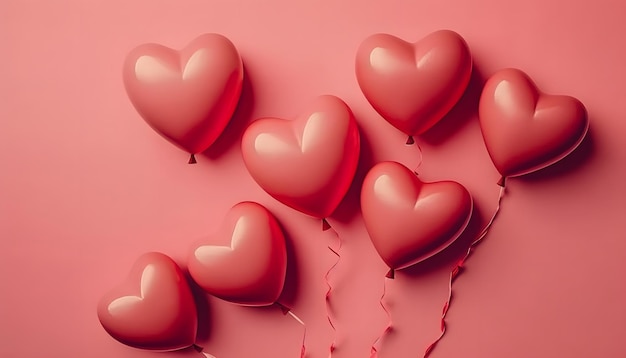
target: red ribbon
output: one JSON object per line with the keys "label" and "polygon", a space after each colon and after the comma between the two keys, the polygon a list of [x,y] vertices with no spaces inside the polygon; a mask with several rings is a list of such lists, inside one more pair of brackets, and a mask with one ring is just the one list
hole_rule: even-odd
{"label": "red ribbon", "polygon": [[502,200],[505,193],[505,178],[503,177],[497,184],[501,186],[496,208],[491,218],[487,224],[478,235],[478,238],[471,243],[464,256],[455,266],[450,273],[448,287],[448,295],[443,307],[440,328],[441,332],[438,338],[437,338],[425,349],[424,358],[427,358],[431,353],[437,344],[445,335],[446,329],[445,319],[450,306],[453,294],[452,285],[455,280],[462,271],[464,264],[475,248],[486,236],[494,222],[500,210]]}
{"label": "red ribbon", "polygon": [[419,158],[418,163],[415,168],[414,172],[417,176],[418,174],[418,170],[422,164],[423,162],[423,152],[421,147],[417,142],[416,145],[418,150],[419,156]]}
{"label": "red ribbon", "polygon": [[274,303],[279,307],[284,315],[289,315],[301,325],[302,325],[303,329],[303,333],[301,346],[300,353],[300,358],[304,358],[305,357],[306,349],[305,343],[306,339],[306,336],[307,332],[305,323],[294,313],[293,313],[291,309],[284,305],[279,302]]}
{"label": "red ribbon", "polygon": [[342,245],[341,239],[338,233],[330,226],[326,220],[323,221],[329,226],[324,230],[332,230],[338,242],[337,249],[333,249],[329,244],[328,249],[336,256],[336,260],[333,265],[329,268],[324,277],[328,289],[325,296],[326,304],[326,311],[327,317],[329,324],[333,330],[333,341],[329,349],[329,357],[331,357],[333,352],[336,348],[336,333],[337,331],[331,314],[330,305],[330,301],[331,293],[333,288],[330,282],[329,277],[331,273],[338,264],[341,257],[339,253]]}
{"label": "red ribbon", "polygon": [[393,269],[388,272],[385,278],[383,284],[383,292],[380,298],[379,302],[387,317],[388,321],[387,325],[383,331],[376,339],[372,345],[371,350],[370,358],[377,358],[379,350],[378,345],[383,339],[392,329],[392,322],[391,315],[389,310],[384,303],[384,299],[386,295],[387,291],[387,280],[394,279],[394,271]]}

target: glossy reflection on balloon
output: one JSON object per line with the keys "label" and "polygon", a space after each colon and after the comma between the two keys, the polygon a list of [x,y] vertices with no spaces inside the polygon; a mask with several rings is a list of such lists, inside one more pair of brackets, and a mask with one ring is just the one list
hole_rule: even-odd
{"label": "glossy reflection on balloon", "polygon": [[227,255],[238,248],[237,247],[245,238],[245,233],[253,229],[253,223],[249,222],[245,216],[238,218],[235,224],[232,235],[231,246],[213,246],[203,245],[198,247],[194,252],[195,258],[199,261],[209,261],[221,258],[221,256]]}
{"label": "glossy reflection on balloon", "polygon": [[133,304],[134,305],[143,300],[150,286],[155,279],[155,274],[156,270],[150,265],[143,270],[141,277],[140,292],[140,296],[126,296],[118,298],[111,302],[108,306],[108,311],[112,316],[118,315],[122,315],[133,309]]}

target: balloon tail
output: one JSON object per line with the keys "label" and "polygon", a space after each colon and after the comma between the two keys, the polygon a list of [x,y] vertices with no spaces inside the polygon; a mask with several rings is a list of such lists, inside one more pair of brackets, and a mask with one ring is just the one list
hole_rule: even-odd
{"label": "balloon tail", "polygon": [[197,162],[194,154],[191,154],[189,159],[188,164],[196,164]]}
{"label": "balloon tail", "polygon": [[504,176],[502,176],[497,183],[497,185],[502,186],[500,187],[505,187],[506,183],[506,177]]}
{"label": "balloon tail", "polygon": [[329,268],[324,277],[328,289],[325,296],[326,302],[326,312],[328,321],[334,333],[333,336],[333,341],[330,346],[329,351],[329,358],[331,357],[336,348],[336,337],[337,330],[333,318],[331,314],[331,306],[330,304],[331,294],[333,287],[330,282],[329,277],[331,273],[339,263],[341,257],[339,253],[342,245],[341,239],[338,233],[333,229],[335,235],[338,243],[337,249],[333,249],[329,244],[328,249],[336,256],[336,260],[333,265]]}
{"label": "balloon tail", "polygon": [[395,272],[392,268],[387,274],[383,284],[383,292],[380,298],[379,302],[387,317],[388,322],[387,325],[383,331],[376,339],[372,345],[371,350],[370,358],[377,358],[379,351],[379,345],[387,334],[392,330],[392,321],[390,312],[384,302],[385,297],[387,293],[387,279],[394,279],[395,275]]}
{"label": "balloon tail", "polygon": [[412,136],[408,136],[407,140],[405,144],[408,145],[413,145],[415,142],[413,137]]}
{"label": "balloon tail", "polygon": [[194,344],[193,347],[193,349],[197,351],[197,352],[201,354],[206,358],[216,358],[216,357],[208,353],[204,352],[204,348],[196,344]]}
{"label": "balloon tail", "polygon": [[323,219],[322,220],[322,231],[326,231],[330,229],[331,227],[327,220],[325,218]]}
{"label": "balloon tail", "polygon": [[304,358],[306,353],[306,348],[305,344],[307,332],[306,326],[302,319],[301,319],[294,313],[293,313],[291,309],[282,304],[278,302],[276,302],[276,304],[281,310],[284,315],[289,315],[303,327],[303,331],[301,347],[300,352],[300,358]]}
{"label": "balloon tail", "polygon": [[390,269],[387,273],[385,277],[390,279],[394,279],[395,277],[395,271],[394,269]]}
{"label": "balloon tail", "polygon": [[505,193],[505,182],[503,177],[501,186],[495,211],[487,224],[478,235],[477,239],[471,243],[462,259],[457,263],[450,273],[448,284],[448,293],[447,298],[443,306],[440,327],[441,333],[426,349],[423,357],[427,358],[431,353],[438,343],[444,336],[446,332],[446,324],[445,319],[451,304],[453,296],[453,283],[461,272],[462,272],[464,264],[475,249],[476,247],[486,236],[494,222],[500,210],[503,197]]}

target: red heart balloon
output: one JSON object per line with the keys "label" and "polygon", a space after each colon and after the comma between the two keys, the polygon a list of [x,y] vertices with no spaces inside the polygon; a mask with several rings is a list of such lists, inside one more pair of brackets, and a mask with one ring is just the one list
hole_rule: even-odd
{"label": "red heart balloon", "polygon": [[361,198],[361,207],[364,223],[376,250],[387,265],[392,269],[402,269],[422,261],[445,249],[462,233],[469,221],[473,207],[471,195],[461,184],[451,181],[443,181],[430,183],[422,182],[413,171],[396,162],[381,162],[373,167],[366,176],[362,187]]}
{"label": "red heart balloon", "polygon": [[190,274],[196,283],[208,293],[225,300],[243,305],[256,306],[272,305],[278,299],[283,289],[287,265],[287,256],[285,240],[279,224],[273,215],[262,205],[252,202],[242,202],[231,208],[221,229],[209,239],[195,246],[189,255],[188,266]]}
{"label": "red heart balloon", "polygon": [[463,38],[455,32],[447,30],[441,30],[432,33],[416,43],[412,44],[388,34],[376,34],[366,39],[359,47],[356,58],[356,75],[360,88],[369,102],[381,116],[398,129],[410,136],[418,135],[426,131],[446,115],[463,95],[471,77],[472,61],[469,49]]}
{"label": "red heart balloon", "polygon": [[197,329],[197,314],[195,302],[185,277],[178,265],[169,257],[160,253],[152,252],[143,255],[136,261],[125,284],[105,295],[98,304],[98,317],[105,330],[114,338],[122,343],[137,348],[160,351],[168,351],[181,349],[194,345]]}
{"label": "red heart balloon", "polygon": [[360,142],[358,128],[351,110],[342,100],[334,96],[327,95],[318,97],[302,115],[292,121],[274,118],[266,118],[255,121],[245,131],[242,141],[243,159],[248,170],[257,183],[268,193],[281,202],[299,211],[318,218],[326,218],[336,209],[350,186],[357,167],[360,147]]}
{"label": "red heart balloon", "polygon": [[194,40],[182,50],[178,51],[156,44],[142,44],[129,53],[124,64],[123,77],[126,90],[132,103],[143,118],[155,131],[184,150],[191,154],[203,152],[215,141],[225,128],[234,112],[241,93],[243,77],[243,64],[237,49],[227,38],[218,34],[204,34]]}
{"label": "red heart balloon", "polygon": [[550,95],[541,93],[530,78],[518,69],[505,69],[499,71],[488,79],[481,95],[479,106],[479,116],[481,129],[486,146],[494,165],[504,177],[523,175],[551,165],[569,154],[581,143],[588,129],[588,121],[586,109],[582,103],[573,97]]}

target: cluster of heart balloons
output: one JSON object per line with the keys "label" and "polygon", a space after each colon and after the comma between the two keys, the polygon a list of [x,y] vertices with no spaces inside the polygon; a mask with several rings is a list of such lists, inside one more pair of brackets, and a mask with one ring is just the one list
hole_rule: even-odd
{"label": "cluster of heart balloons", "polygon": [[[207,240],[196,243],[190,251],[187,264],[188,271],[194,282],[206,292],[227,301],[246,306],[266,306],[274,304],[282,292],[286,274],[287,256],[284,236],[277,220],[266,208],[255,202],[241,202],[232,207],[228,213],[220,230]],[[98,306],[98,316],[102,325],[109,334],[120,342],[133,347],[159,351],[169,351],[187,348],[195,345],[198,322],[198,316],[195,300],[186,277],[176,262],[167,255],[155,251],[143,255],[137,260],[126,282],[102,297]]]}
{"label": "cluster of heart balloons", "polygon": [[[157,44],[144,44],[131,51],[124,64],[123,77],[128,96],[140,115],[156,132],[191,155],[189,163],[195,163],[195,155],[208,149],[224,131],[236,108],[241,92],[244,73],[242,60],[235,46],[221,34],[203,34],[179,52]],[[323,220],[332,215],[352,184],[359,160],[360,144],[358,124],[349,106],[337,96],[325,95],[317,98],[296,119],[263,118],[252,122],[244,132],[241,143],[244,164],[258,185],[278,201],[302,213]],[[468,85],[472,70],[472,57],[465,39],[453,31],[439,30],[413,44],[387,34],[376,34],[363,41],[356,55],[356,78],[363,93],[371,105],[385,120],[408,136],[407,144],[439,122],[461,98]],[[361,187],[361,209],[365,225],[375,249],[392,271],[414,265],[445,249],[464,231],[472,212],[472,197],[465,187],[454,181],[423,182],[409,169],[400,163],[389,161],[375,164],[367,174]],[[586,134],[588,123],[585,107],[573,97],[548,95],[541,92],[527,75],[516,69],[505,69],[495,73],[484,86],[479,105],[480,126],[490,157],[503,178],[522,175],[541,169],[563,158],[576,148]],[[262,306],[275,304],[283,288],[288,260],[281,226],[271,212],[258,203],[244,202],[236,205],[227,213],[222,229],[209,239],[194,245],[189,254],[188,269],[192,280],[208,293],[240,305]],[[102,298],[98,307],[98,316],[105,330],[118,341],[134,347],[162,351],[182,349],[194,345],[198,321],[195,303],[190,286],[181,269],[172,259],[162,253],[148,253],[138,259],[126,283]]]}

